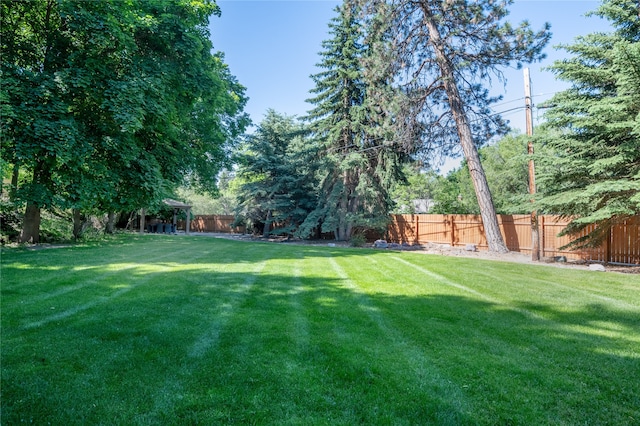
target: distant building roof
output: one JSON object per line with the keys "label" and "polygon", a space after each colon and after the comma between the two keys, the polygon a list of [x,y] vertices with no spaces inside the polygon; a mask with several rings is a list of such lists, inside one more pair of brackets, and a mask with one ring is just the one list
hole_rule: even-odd
{"label": "distant building roof", "polygon": [[175,200],[169,199],[164,199],[163,202],[167,205],[171,207],[183,209],[189,209],[193,206]]}

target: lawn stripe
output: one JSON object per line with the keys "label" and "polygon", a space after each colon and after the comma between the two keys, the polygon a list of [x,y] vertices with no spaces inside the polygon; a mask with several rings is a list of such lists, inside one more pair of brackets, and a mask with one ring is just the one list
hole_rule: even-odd
{"label": "lawn stripe", "polygon": [[423,274],[435,279],[437,283],[443,284],[447,286],[453,287],[463,291],[474,295],[488,302],[496,304],[500,303],[498,300],[491,297],[459,283],[453,281],[449,279],[444,276],[414,264],[404,259],[392,255],[391,259],[409,266],[417,270]]}
{"label": "lawn stripe", "polygon": [[[74,291],[84,289],[85,287],[97,284],[113,276],[124,273],[129,270],[139,268],[145,264],[141,263],[115,264],[109,264],[109,268],[114,270],[107,272],[102,270],[95,278],[86,280],[74,285],[63,287],[49,293],[44,293],[40,295],[24,301],[24,304],[27,305],[43,301],[68,294]],[[155,257],[154,260],[157,260],[176,256],[172,253],[168,253],[163,256]],[[92,269],[99,268],[104,268],[105,265],[93,266]],[[83,273],[86,269],[82,271]]]}
{"label": "lawn stripe", "polygon": [[463,291],[471,294],[487,302],[497,305],[508,306],[508,308],[531,318],[548,321],[548,319],[526,309],[514,306],[502,300],[492,297],[466,286],[451,280],[439,274],[412,263],[404,259],[394,256],[393,255],[392,259],[409,266],[430,277],[436,279],[439,283],[456,288]]}
{"label": "lawn stripe", "polygon": [[[176,264],[169,263],[164,265],[158,264],[154,266],[161,269],[146,274],[145,278],[135,280],[136,284],[127,286],[119,289],[107,296],[101,296],[96,299],[55,314],[46,317],[40,320],[31,322],[24,325],[20,328],[27,330],[39,327],[54,321],[62,320],[100,305],[110,302],[128,292],[144,285],[151,281],[151,279],[160,274],[176,269]],[[100,274],[98,277],[86,281],[74,287],[71,291],[79,290],[91,286],[98,284],[106,280],[126,273],[131,269],[144,267],[147,263],[136,263],[121,267],[120,264],[110,264],[117,270]],[[191,251],[188,246],[180,251],[167,253],[161,256],[154,257],[154,261],[162,260],[169,257],[174,258],[186,257]],[[70,292],[61,289],[55,292],[42,295],[38,297],[34,297],[35,301],[30,302],[26,300],[27,305],[35,302],[44,301],[56,296],[60,296]],[[202,252],[197,256],[191,257],[190,260],[196,260],[207,256],[208,252]]]}
{"label": "lawn stripe", "polygon": [[190,358],[200,358],[217,345],[221,331],[225,328],[237,306],[243,303],[250,292],[258,277],[267,264],[267,260],[262,260],[246,279],[239,285],[240,291],[233,292],[231,299],[222,304],[218,314],[208,326],[206,332],[200,335],[188,351],[186,355]]}
{"label": "lawn stripe", "polygon": [[561,284],[557,282],[534,277],[529,277],[529,282],[533,281],[547,286],[570,291],[598,300],[606,302],[618,308],[632,309],[637,307],[637,306],[626,301],[602,295],[596,293],[596,290],[589,290],[583,287],[573,287]]}
{"label": "lawn stripe", "polygon": [[[100,264],[89,266],[91,267],[74,267],[72,271],[65,271],[60,267],[55,267],[47,266],[46,273],[41,272],[37,278],[31,274],[29,281],[22,279],[18,282],[3,282],[3,286],[10,286],[13,290],[18,290],[24,287],[31,287],[51,281],[58,281],[60,272],[67,272],[90,271],[107,266],[113,265],[113,253],[109,251],[113,248],[103,248],[107,251]],[[33,255],[34,259],[27,264],[23,262],[22,265],[27,268],[25,272],[32,269],[41,269],[38,264],[50,265],[50,257],[60,258],[61,254],[72,256],[76,259],[80,260],[84,251],[87,250],[94,255],[94,251],[90,248],[73,246],[56,248],[54,252],[46,250],[33,251],[29,253]],[[163,245],[157,245],[153,249],[146,251],[142,251],[134,255],[128,255],[127,260],[132,261],[141,260],[145,261],[157,253],[164,253],[167,247]],[[2,268],[21,268],[15,262],[7,261],[3,258],[2,264]],[[10,253],[15,256],[18,253]],[[64,253],[59,252],[64,249]],[[171,256],[170,252],[167,256]]]}
{"label": "lawn stripe", "polygon": [[446,395],[448,401],[457,413],[469,412],[469,403],[460,387],[447,377],[436,367],[435,363],[425,355],[423,349],[413,343],[411,339],[407,338],[401,330],[391,324],[367,295],[338,263],[332,256],[329,260],[332,268],[336,273],[346,288],[352,290],[352,296],[358,303],[359,309],[370,318],[382,332],[382,336],[392,345],[393,349],[382,343],[378,349],[383,349],[387,352],[396,354],[404,359],[406,364],[412,371],[411,377],[420,383],[420,388],[427,387],[436,391],[434,396]]}
{"label": "lawn stripe", "polygon": [[21,328],[25,330],[40,327],[51,322],[61,320],[72,316],[97,306],[110,302],[126,293],[130,292],[132,290],[148,283],[154,276],[171,270],[171,266],[161,266],[162,270],[148,274],[144,279],[136,280],[136,284],[121,288],[108,296],[102,296],[86,303],[46,317],[38,321],[31,322],[24,325]]}
{"label": "lawn stripe", "polygon": [[292,288],[289,292],[289,300],[292,310],[291,314],[293,318],[291,327],[295,345],[295,353],[299,355],[308,347],[310,334],[309,327],[309,322],[306,313],[303,313],[302,296],[306,289],[302,282],[303,271],[301,267],[305,259],[296,259],[296,261],[292,266],[292,274],[294,278]]}
{"label": "lawn stripe", "polygon": [[[530,318],[543,321],[551,329],[557,330],[559,332],[572,332],[578,329],[590,335],[595,335],[614,336],[620,339],[630,342],[638,342],[633,337],[625,336],[623,330],[615,334],[611,331],[604,333],[596,327],[592,329],[585,325],[578,327],[575,324],[567,323],[561,319],[547,316],[549,315],[535,313],[528,309],[513,305],[520,302],[516,300],[505,301],[478,292],[470,288],[472,294],[479,295],[485,300],[497,305],[504,306],[511,310],[522,314]],[[441,275],[425,269],[397,257],[393,257],[402,263],[410,265],[421,272],[428,273],[429,276],[436,277]],[[452,281],[442,276],[443,282],[447,285],[453,285],[454,287],[463,289],[468,287]],[[598,296],[587,292],[581,292],[579,288],[558,285],[565,289],[574,291],[587,296]],[[479,274],[476,269],[474,276],[481,275],[485,277],[493,278],[495,276],[485,273]],[[556,294],[554,299],[552,296],[551,304],[556,305],[560,299]],[[629,304],[625,304],[630,310],[637,311],[637,307]],[[622,303],[615,303],[615,299],[612,304],[617,307],[621,307]],[[579,306],[586,306],[589,302],[581,302]],[[532,289],[526,288],[530,298]],[[512,280],[512,286],[517,284],[517,280]],[[553,282],[545,281],[544,284],[553,284]],[[541,280],[533,278],[532,281],[539,281]],[[538,302],[533,302],[534,306]]]}
{"label": "lawn stripe", "polygon": [[[181,367],[166,377],[164,384],[152,395],[153,407],[149,412],[139,413],[136,417],[141,423],[160,422],[163,417],[173,415],[185,394],[188,394],[188,386],[192,377],[199,368],[200,362],[206,360],[208,354],[219,346],[220,337],[225,331],[235,315],[236,310],[245,302],[274,254],[272,251],[264,250],[264,246],[253,244],[245,251],[243,259],[259,259],[259,261],[249,264],[250,269],[245,267],[243,271],[250,274],[241,282],[232,287],[234,291],[228,291],[229,297],[223,301],[219,301],[220,307],[210,321],[201,327],[205,330],[196,337],[190,347],[186,348],[186,356],[190,362],[181,363]],[[209,267],[213,277],[218,273],[228,270],[227,265],[222,264]]]}

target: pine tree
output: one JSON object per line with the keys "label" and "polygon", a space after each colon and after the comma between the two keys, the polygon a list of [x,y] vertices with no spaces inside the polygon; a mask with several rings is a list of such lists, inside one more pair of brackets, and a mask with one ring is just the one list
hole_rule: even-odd
{"label": "pine tree", "polygon": [[307,235],[319,225],[324,232],[334,232],[336,240],[348,240],[357,229],[384,227],[392,204],[389,195],[390,188],[394,180],[399,177],[401,153],[381,136],[382,119],[367,100],[370,93],[363,76],[363,60],[370,50],[363,42],[364,36],[358,17],[358,9],[352,2],[347,1],[336,9],[337,16],[329,23],[331,38],[323,42],[320,66],[325,70],[311,77],[317,86],[311,92],[317,96],[307,100],[314,105],[307,118],[320,150],[324,173],[321,184],[318,206],[309,216],[301,229],[302,235]]}
{"label": "pine tree", "polygon": [[532,31],[526,22],[515,28],[505,21],[511,0],[454,0],[446,1],[424,0],[359,0],[365,6],[372,22],[383,22],[378,31],[385,33],[385,40],[369,67],[386,69],[394,74],[393,82],[414,102],[410,106],[404,105],[396,121],[396,134],[403,135],[406,128],[422,130],[423,153],[431,157],[435,149],[447,152],[461,147],[471,175],[480,209],[490,251],[503,252],[508,251],[499,229],[492,198],[476,147],[505,130],[504,124],[500,119],[491,116],[489,106],[499,99],[490,96],[484,85],[490,84],[492,78],[503,79],[499,67],[521,62],[528,62],[542,57],[541,51],[550,37],[547,26],[537,33]]}
{"label": "pine tree", "polygon": [[609,230],[615,222],[640,213],[640,16],[638,3],[634,0],[606,0],[593,14],[609,20],[615,30],[608,33],[594,33],[576,38],[572,45],[561,46],[573,56],[567,59],[555,62],[551,69],[559,79],[571,83],[571,87],[553,97],[550,102],[552,106],[545,115],[547,121],[543,128],[542,142],[555,152],[554,156],[539,157],[538,162],[547,166],[539,181],[545,190],[540,205],[544,210],[574,218],[563,233],[578,235],[591,225],[597,225],[595,230],[576,239],[573,245],[580,246],[598,245],[608,236]]}
{"label": "pine tree", "polygon": [[[237,215],[250,221],[256,228],[260,228],[264,237],[276,233],[292,235],[313,208],[316,202],[315,162],[312,158],[313,152],[304,135],[304,127],[292,117],[282,115],[273,110],[269,110],[266,116],[252,135],[248,136],[246,144],[237,159],[239,165],[238,176],[245,181],[240,187],[238,197],[240,202]],[[278,228],[274,229],[272,224],[277,224]]]}

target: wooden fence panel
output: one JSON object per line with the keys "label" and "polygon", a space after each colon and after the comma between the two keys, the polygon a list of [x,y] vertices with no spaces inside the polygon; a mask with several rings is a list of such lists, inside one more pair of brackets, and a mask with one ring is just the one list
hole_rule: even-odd
{"label": "wooden fence panel", "polygon": [[418,242],[419,238],[418,234],[419,218],[415,215],[394,215],[392,220],[387,229],[387,238],[388,240],[405,242],[414,244]]}
{"label": "wooden fence panel", "polygon": [[[231,226],[235,219],[234,215],[196,215],[190,223],[190,231],[195,232],[231,233],[245,233],[245,227],[233,227]],[[185,226],[185,221],[178,221],[178,229],[184,230]]]}
{"label": "wooden fence panel", "polygon": [[423,244],[429,242],[445,244],[453,244],[453,236],[451,222],[447,215],[433,215],[414,215],[417,219],[416,225],[417,227],[417,243]]}
{"label": "wooden fence panel", "polygon": [[[543,215],[538,217],[541,254],[542,257],[564,256],[572,260],[584,260],[625,264],[640,264],[640,217],[630,218],[613,227],[608,240],[601,247],[576,251],[560,248],[572,242],[570,236],[557,236],[568,225],[568,220],[555,216]],[[463,246],[467,244],[475,244],[480,250],[488,248],[480,216],[468,215],[438,215],[418,214],[414,215],[392,215],[385,237],[391,242],[418,244],[434,243],[455,246]],[[531,254],[532,247],[531,224],[530,215],[499,215],[498,220],[502,234],[509,250]],[[235,216],[208,215],[195,217],[191,223],[191,231],[198,232],[245,233],[245,227],[231,228]],[[179,229],[184,229],[184,221],[179,221],[178,225]],[[585,232],[593,230],[589,228]]]}
{"label": "wooden fence panel", "polygon": [[[564,256],[568,259],[575,260],[587,260],[601,262],[606,262],[606,247],[602,247],[590,249],[575,250],[564,248],[563,247],[571,242],[575,237],[565,235],[561,236],[559,235],[568,224],[570,220],[550,215],[543,215],[539,219],[541,225],[540,234],[542,239],[541,246],[541,257],[547,257]],[[589,227],[577,237],[585,235],[593,230],[593,227]]]}
{"label": "wooden fence panel", "polygon": [[[541,257],[564,256],[572,260],[583,260],[627,264],[640,264],[640,217],[631,218],[613,227],[610,237],[603,246],[591,249],[573,250],[560,248],[572,242],[572,237],[557,235],[568,225],[568,220],[555,216],[546,215],[538,217]],[[461,246],[474,243],[480,249],[488,249],[480,216],[468,215],[421,215],[393,215],[387,234],[387,239],[393,242],[419,244],[434,243]],[[532,249],[531,215],[499,215],[498,220],[502,234],[509,250],[518,252],[531,253]],[[585,234],[589,232],[594,228],[586,228]]]}
{"label": "wooden fence panel", "polygon": [[609,262],[613,263],[630,264],[640,264],[640,217],[632,217],[620,223],[612,228],[609,244]]}
{"label": "wooden fence panel", "polygon": [[450,218],[451,222],[450,224],[452,235],[452,246],[464,246],[467,244],[474,244],[479,248],[486,249],[488,248],[488,244],[484,234],[484,228],[480,216],[468,215],[451,215]]}
{"label": "wooden fence panel", "polygon": [[[531,220],[531,215],[498,215],[498,221],[505,243],[510,251],[522,252],[525,253],[531,253],[532,249]],[[478,226],[481,227],[481,218],[476,216],[480,222]]]}

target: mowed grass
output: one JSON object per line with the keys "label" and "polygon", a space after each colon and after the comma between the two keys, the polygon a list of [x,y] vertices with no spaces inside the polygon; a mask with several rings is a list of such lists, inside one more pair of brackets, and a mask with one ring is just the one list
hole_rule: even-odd
{"label": "mowed grass", "polygon": [[104,244],[38,250],[10,249],[2,251],[1,290],[2,424],[111,425],[261,424],[348,425],[483,424],[516,425],[640,424],[640,276],[397,252],[317,246],[251,243],[199,237],[129,235]]}

